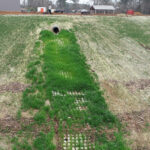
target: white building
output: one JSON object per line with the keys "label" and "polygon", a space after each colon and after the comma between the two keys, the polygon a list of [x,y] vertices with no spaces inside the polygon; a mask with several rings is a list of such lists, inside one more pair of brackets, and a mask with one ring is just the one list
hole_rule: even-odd
{"label": "white building", "polygon": [[114,13],[115,11],[115,7],[111,5],[93,5],[90,9],[91,13],[96,14],[97,14],[104,13],[102,14],[110,13]]}

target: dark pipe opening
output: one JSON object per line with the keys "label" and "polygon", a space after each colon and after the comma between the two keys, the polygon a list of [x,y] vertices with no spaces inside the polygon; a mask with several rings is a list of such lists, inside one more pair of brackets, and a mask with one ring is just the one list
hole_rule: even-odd
{"label": "dark pipe opening", "polygon": [[53,32],[56,34],[60,33],[59,32],[59,28],[57,27],[53,27]]}

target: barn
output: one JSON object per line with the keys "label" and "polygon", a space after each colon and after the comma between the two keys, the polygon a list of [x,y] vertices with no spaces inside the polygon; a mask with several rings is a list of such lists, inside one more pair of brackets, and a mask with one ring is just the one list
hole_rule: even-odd
{"label": "barn", "polygon": [[114,13],[115,11],[115,10],[114,6],[110,5],[93,5],[90,9],[91,13],[93,14],[97,14],[102,13],[104,14],[109,13]]}
{"label": "barn", "polygon": [[0,11],[9,11],[14,12],[12,11],[16,12],[20,12],[21,10],[20,4],[20,0],[0,0]]}

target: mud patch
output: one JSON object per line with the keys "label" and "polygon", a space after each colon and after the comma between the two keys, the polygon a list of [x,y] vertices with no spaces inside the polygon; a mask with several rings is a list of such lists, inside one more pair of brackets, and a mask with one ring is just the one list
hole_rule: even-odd
{"label": "mud patch", "polygon": [[10,82],[12,83],[0,85],[0,93],[9,92],[16,93],[24,91],[29,85],[22,84],[18,82]]}
{"label": "mud patch", "polygon": [[48,125],[44,124],[39,126],[40,125],[35,124],[33,119],[23,118],[22,118],[19,120],[18,120],[14,118],[8,117],[4,119],[0,119],[0,134],[7,135],[7,134],[10,135],[16,135],[18,131],[22,131],[24,133],[30,133],[34,135],[34,136],[38,135],[41,131],[46,133],[50,131],[50,127]]}
{"label": "mud patch", "polygon": [[135,111],[131,113],[126,113],[119,115],[118,116],[121,121],[122,122],[124,123],[122,124],[126,124],[126,126],[127,130],[131,131],[135,130],[133,131],[139,132],[144,131],[146,128],[150,130],[150,108],[148,108],[142,111]]}
{"label": "mud patch", "polygon": [[19,121],[16,120],[16,119],[9,117],[8,117],[4,119],[0,119],[0,133],[3,134],[9,133],[10,134],[15,134],[20,130],[22,129],[22,125],[26,125],[26,126],[32,123],[34,121],[30,119],[22,119]]}
{"label": "mud patch", "polygon": [[118,115],[119,118],[124,125],[126,125],[125,128],[126,132],[130,134],[125,138],[131,143],[131,148],[134,150],[150,150],[150,118],[150,108],[148,108],[142,111],[135,111],[131,113],[126,113]]}
{"label": "mud patch", "polygon": [[131,92],[136,92],[136,90],[143,90],[150,87],[150,79],[136,79],[138,80],[133,80],[125,82],[124,81],[114,80],[106,80],[104,81],[113,85],[113,86],[116,85],[122,84],[123,85]]}
{"label": "mud patch", "polygon": [[137,90],[143,90],[148,87],[150,87],[150,79],[138,79],[140,80],[126,82],[125,85],[131,92],[135,92]]}

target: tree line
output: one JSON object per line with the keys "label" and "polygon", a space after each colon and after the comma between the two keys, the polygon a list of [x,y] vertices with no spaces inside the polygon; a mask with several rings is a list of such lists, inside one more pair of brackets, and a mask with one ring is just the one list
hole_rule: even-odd
{"label": "tree line", "polygon": [[[109,0],[93,0],[93,4],[98,5],[105,5],[109,4],[114,5],[117,7],[118,7],[119,11],[121,12],[125,12],[129,9],[134,9],[132,10],[136,11],[146,14],[150,14],[150,0],[119,0],[121,1],[117,0],[113,0],[115,1]],[[61,8],[65,8],[66,4],[66,0],[57,0],[57,6],[59,6]],[[72,1],[75,7],[76,5],[77,7],[77,5],[79,1],[80,0],[72,0]]]}
{"label": "tree line", "polygon": [[[119,10],[120,14],[121,12],[125,12],[129,9],[134,9],[132,10],[136,11],[146,14],[150,14],[150,0],[90,0],[88,1],[93,1],[93,4],[98,5],[109,5],[107,4],[115,5],[115,7]],[[28,0],[28,4],[33,7],[41,6],[45,6],[52,5],[53,1],[51,0],[52,1],[46,0]],[[68,0],[57,0],[55,7],[59,8],[60,9],[67,10],[70,5],[66,2]],[[79,9],[79,0],[71,0],[72,2],[73,7],[71,8],[78,9]]]}
{"label": "tree line", "polygon": [[122,0],[119,2],[119,6],[120,10],[124,11],[123,12],[127,10],[128,9],[132,9],[139,12],[146,14],[150,14],[150,0]]}

